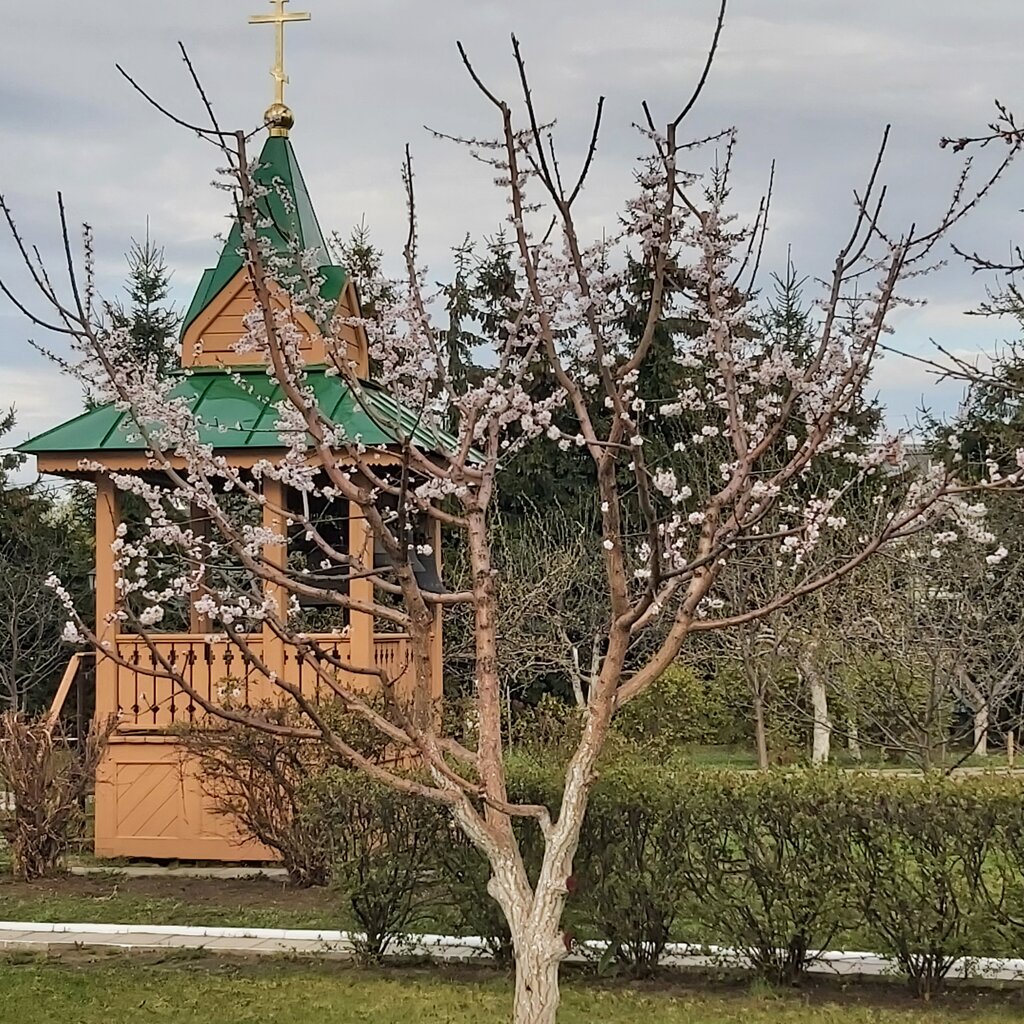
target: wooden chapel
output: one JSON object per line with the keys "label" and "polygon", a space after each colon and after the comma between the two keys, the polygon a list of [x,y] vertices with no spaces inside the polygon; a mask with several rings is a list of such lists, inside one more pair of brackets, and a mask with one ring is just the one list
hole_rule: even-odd
{"label": "wooden chapel", "polygon": [[[147,630],[148,639],[128,632],[112,618],[120,599],[113,547],[122,517],[122,498],[110,475],[121,471],[155,479],[161,472],[129,414],[111,405],[97,407],[24,444],[21,450],[36,457],[39,472],[94,483],[96,492],[95,612],[98,634],[118,659],[96,653],[96,720],[118,719],[98,773],[95,796],[95,850],[96,856],[238,862],[275,860],[275,853],[241,837],[235,823],[216,811],[195,763],[181,743],[180,727],[201,721],[204,713],[163,669],[154,648],[209,701],[230,698],[250,708],[281,696],[274,683],[191,607],[169,617],[167,632]],[[215,267],[204,272],[181,328],[181,366],[175,394],[185,398],[201,427],[201,439],[242,472],[287,447],[274,428],[281,389],[262,363],[235,348],[256,299],[240,254],[242,233],[236,223]],[[294,118],[283,102],[283,29],[287,21],[308,20],[308,15],[284,14],[284,0],[271,0],[278,12],[252,20],[276,25],[278,33],[277,100],[265,115],[269,131],[255,178],[269,187],[267,236],[283,251],[296,243],[322,254],[321,295],[341,316],[360,316],[357,290],[344,269],[332,263],[289,137]],[[349,355],[365,383],[358,400],[340,378],[327,372],[325,342],[312,318],[293,308],[293,321],[300,327],[309,380],[323,408],[347,433],[384,453],[397,444],[388,422],[415,430],[415,418],[370,380],[367,338],[360,329],[345,328]],[[385,668],[395,680],[411,679],[405,635],[385,632],[371,614],[352,611],[341,629],[311,635],[321,649],[352,666]],[[245,641],[271,672],[313,693],[318,681],[313,664],[265,625]],[[373,539],[356,505],[341,512],[337,540],[365,564],[373,564]],[[264,524],[280,536],[288,533],[279,513],[291,499],[280,482],[265,480]],[[436,612],[431,671],[433,698],[441,697],[441,617]],[[352,597],[371,603],[374,583],[355,578],[347,583]],[[290,556],[285,544],[263,553],[284,565]],[[74,681],[75,655],[61,688],[64,696]],[[437,536],[429,576],[439,580]],[[275,302],[290,302],[286,287],[275,288]],[[365,688],[367,677],[356,674],[350,683]],[[416,438],[429,448],[430,436]]]}

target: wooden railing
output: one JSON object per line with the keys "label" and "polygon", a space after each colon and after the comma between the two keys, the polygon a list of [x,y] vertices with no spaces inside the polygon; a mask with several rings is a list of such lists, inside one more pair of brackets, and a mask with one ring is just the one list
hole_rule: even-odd
{"label": "wooden railing", "polygon": [[411,677],[412,669],[408,636],[400,635],[383,635],[375,638],[374,647],[374,659],[376,667],[386,672],[392,681],[401,689],[404,683]]}
{"label": "wooden railing", "polygon": [[284,652],[285,677],[289,682],[297,684],[303,694],[307,695],[318,703],[330,699],[330,688],[324,678],[338,673],[337,663],[346,664],[350,658],[350,644],[348,639],[331,635],[314,635],[310,637],[324,654],[320,655],[308,655],[299,659],[295,648],[286,646]]}
{"label": "wooden railing", "polygon": [[[118,638],[118,653],[126,665],[118,665],[116,699],[112,705],[107,695],[98,695],[98,714],[118,714],[121,731],[162,730],[178,725],[195,723],[206,715],[188,691],[192,690],[211,704],[228,703],[244,711],[270,701],[281,701],[282,693],[252,661],[262,655],[262,636],[253,634],[245,639],[246,650],[232,643],[183,634],[154,636],[149,639],[127,635]],[[285,647],[285,678],[316,702],[329,700],[332,690],[323,677],[334,674],[347,677],[334,663],[344,664],[350,660],[350,644],[348,638],[328,635],[312,637],[323,654],[299,657],[294,647]],[[374,663],[401,687],[411,670],[407,636],[383,635],[374,640]],[[365,689],[369,677],[354,673],[347,678],[350,685]],[[186,689],[167,673],[168,666],[187,683]]]}
{"label": "wooden railing", "polygon": [[[116,708],[103,708],[105,695],[99,695],[100,713],[111,711],[118,714],[123,728],[162,728],[194,722],[205,715],[202,708],[178,682],[167,674],[168,666],[185,681],[189,688],[211,703],[229,702],[243,708],[251,708],[268,697],[269,682],[243,654],[241,649],[229,643],[208,642],[205,638],[188,635],[161,635],[147,639],[125,635],[118,638],[119,655],[128,665],[118,666]],[[256,657],[260,653],[263,638],[252,635],[246,642]]]}

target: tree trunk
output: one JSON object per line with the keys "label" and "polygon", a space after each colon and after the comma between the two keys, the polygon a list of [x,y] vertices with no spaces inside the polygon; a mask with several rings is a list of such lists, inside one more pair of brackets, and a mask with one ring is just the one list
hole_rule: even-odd
{"label": "tree trunk", "polygon": [[545,851],[536,884],[532,886],[514,837],[509,829],[499,849],[485,838],[479,845],[487,854],[491,869],[488,892],[502,909],[511,932],[515,959],[515,991],[513,1024],[555,1024],[559,1002],[559,968],[568,951],[562,930],[562,918],[594,773],[594,765],[610,720],[608,715],[588,719],[580,746],[567,767],[562,803],[557,821],[544,823]]}
{"label": "tree trunk", "polygon": [[931,701],[931,709],[927,723],[929,754],[929,769],[933,763],[945,764],[947,751],[947,728],[944,707],[947,695],[951,689],[951,681],[944,672],[935,672],[933,677]]}
{"label": "tree trunk", "polygon": [[812,764],[819,765],[827,763],[830,756],[831,732],[831,723],[829,718],[826,685],[817,665],[815,656],[816,652],[813,647],[806,647],[800,651],[799,659],[800,671],[808,685],[812,706],[813,722],[812,745]]}
{"label": "tree trunk", "polygon": [[559,969],[566,950],[556,921],[553,927],[540,925],[530,929],[534,934],[521,936],[515,941],[515,988],[512,1024],[555,1024],[560,1000]]}
{"label": "tree trunk", "polygon": [[859,731],[856,719],[851,716],[848,720],[847,730],[848,746],[848,752],[852,760],[859,763],[862,759],[862,751],[859,739]]}
{"label": "tree trunk", "polygon": [[983,757],[988,756],[988,735],[990,723],[988,705],[986,704],[976,711],[974,717],[974,754]]}
{"label": "tree trunk", "polygon": [[564,873],[567,880],[572,862],[561,862],[556,866],[549,845],[541,873],[542,879],[536,891],[532,891],[521,862],[516,854],[491,859],[491,877],[487,890],[501,907],[510,928],[514,950],[515,978],[512,1024],[555,1024],[560,999],[559,970],[567,951],[562,935],[561,924],[567,885],[543,881]]}
{"label": "tree trunk", "polygon": [[758,765],[760,770],[767,770],[769,766],[769,757],[765,719],[765,704],[763,691],[759,686],[754,689],[753,697],[754,713],[755,739]]}
{"label": "tree trunk", "polygon": [[828,716],[827,696],[825,687],[820,677],[816,676],[809,681],[814,714],[812,748],[812,763],[818,765],[827,763],[830,756],[831,726]]}

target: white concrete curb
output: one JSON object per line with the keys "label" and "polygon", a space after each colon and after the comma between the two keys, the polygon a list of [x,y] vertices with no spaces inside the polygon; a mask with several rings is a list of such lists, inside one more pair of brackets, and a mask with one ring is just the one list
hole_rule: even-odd
{"label": "white concrete curb", "polygon": [[101,924],[89,923],[44,923],[0,922],[0,939],[4,932],[65,934],[63,933],[85,933],[101,935],[168,935],[204,938],[275,939],[285,941],[319,941],[332,942],[349,941],[349,933],[330,930],[304,930],[187,926]]}
{"label": "white concrete curb", "polygon": [[[351,954],[362,935],[336,930],[320,930],[80,923],[0,922],[0,948],[61,945],[61,936],[66,936],[68,944],[146,949],[187,948],[267,954],[290,952]],[[487,960],[491,957],[483,938],[427,934],[407,936],[397,942],[389,955],[427,956],[441,960]],[[875,953],[851,951],[819,952],[810,973],[839,976],[884,976],[896,973],[893,961]],[[724,947],[668,944],[661,965],[670,967],[745,966],[746,960],[742,952]],[[980,957],[958,959],[950,973],[951,978],[1024,981],[1024,959]],[[593,962],[608,950],[605,943],[589,942],[580,945],[567,959],[577,963]]]}

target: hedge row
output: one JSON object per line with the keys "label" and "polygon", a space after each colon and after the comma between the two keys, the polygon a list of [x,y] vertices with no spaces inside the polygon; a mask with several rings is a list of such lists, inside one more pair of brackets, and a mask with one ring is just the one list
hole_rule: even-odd
{"label": "hedge row", "polygon": [[[957,958],[993,954],[1024,955],[1024,788],[1014,779],[899,778],[810,771],[786,773],[669,772],[622,764],[606,772],[596,786],[581,843],[566,923],[584,936],[606,941],[611,956],[639,974],[655,969],[669,940],[714,944],[740,951],[754,970],[775,982],[793,982],[810,966],[819,950],[856,947],[890,955],[919,993],[937,989]],[[335,836],[336,884],[349,893],[355,914],[367,932],[370,952],[381,952],[393,937],[432,922],[448,907],[454,927],[485,937],[498,957],[510,956],[509,936],[500,912],[486,892],[487,865],[437,809],[334,769],[308,787],[303,815]],[[513,798],[558,806],[557,783],[533,764],[519,762],[509,767]],[[521,834],[528,863],[537,864],[541,846],[533,825],[522,823]]]}
{"label": "hedge row", "polygon": [[[1024,783],[1010,777],[914,778],[809,770],[775,773],[676,770],[625,760],[605,769],[595,787],[576,862],[575,881],[566,914],[566,931],[607,943],[607,962],[639,974],[654,970],[671,940],[737,949],[756,972],[777,983],[797,980],[821,950],[846,948],[887,954],[922,995],[935,990],[959,957],[1024,955]],[[279,850],[296,881],[330,876],[367,934],[365,953],[378,956],[403,933],[441,929],[482,936],[498,959],[511,957],[511,942],[501,912],[487,893],[487,864],[440,809],[335,767],[302,765],[263,749],[263,738],[251,749],[233,748],[220,764],[231,763],[234,798],[229,807],[258,839]],[[559,778],[531,759],[515,758],[508,767],[510,798],[559,809]],[[526,863],[535,871],[541,852],[541,837],[532,822],[517,824]]]}
{"label": "hedge row", "polygon": [[918,992],[926,995],[939,986],[958,957],[1024,953],[1024,788],[1013,779],[902,778],[808,771],[788,773],[662,773],[626,767],[607,774],[596,789],[579,859],[580,915],[631,964],[640,971],[655,966],[669,936],[696,943],[716,943],[741,951],[756,972],[776,982],[796,980],[812,963],[818,951],[839,948],[868,950],[890,955]]}

